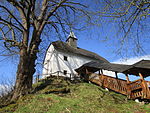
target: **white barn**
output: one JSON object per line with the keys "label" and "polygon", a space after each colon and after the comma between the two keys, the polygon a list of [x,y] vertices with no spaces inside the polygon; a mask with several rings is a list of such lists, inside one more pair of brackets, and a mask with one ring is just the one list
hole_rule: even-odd
{"label": "white barn", "polygon": [[48,48],[44,59],[43,68],[43,76],[44,78],[51,75],[56,75],[68,77],[73,77],[77,75],[76,71],[75,70],[84,64],[91,61],[97,61],[102,60],[100,61],[108,62],[108,61],[95,53],[91,52],[81,48],[77,47],[77,39],[73,32],[70,32],[70,34],[67,39],[66,42],[59,41],[53,42],[50,44]]}

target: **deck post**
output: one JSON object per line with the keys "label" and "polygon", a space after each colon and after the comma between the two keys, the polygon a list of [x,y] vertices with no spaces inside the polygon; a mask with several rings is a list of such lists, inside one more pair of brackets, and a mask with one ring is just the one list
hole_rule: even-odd
{"label": "deck post", "polygon": [[59,76],[59,71],[57,71],[57,80]]}
{"label": "deck post", "polygon": [[71,72],[70,74],[70,81],[71,79]]}
{"label": "deck post", "polygon": [[39,80],[39,77],[40,75],[41,74],[37,73],[36,78],[36,84]]}
{"label": "deck post", "polygon": [[116,71],[115,74],[117,80],[118,78],[117,72]]}
{"label": "deck post", "polygon": [[89,72],[87,68],[86,69],[86,74],[90,73]]}
{"label": "deck post", "polygon": [[144,80],[144,78],[142,74],[140,72],[139,75],[142,80]]}
{"label": "deck post", "polygon": [[130,100],[131,96],[131,94],[130,85],[127,84],[131,82],[130,81],[128,75],[129,74],[124,74],[126,75],[127,85],[127,96]]}
{"label": "deck post", "polygon": [[99,76],[101,74],[99,69],[98,73],[99,71]]}
{"label": "deck post", "polygon": [[147,96],[147,84],[146,86],[145,81],[143,76],[140,72],[139,75],[142,80],[142,84],[143,94],[143,98],[146,98]]}
{"label": "deck post", "polygon": [[103,74],[103,70],[101,68],[101,74]]}
{"label": "deck post", "polygon": [[85,80],[89,81],[89,72],[87,68],[86,69],[86,75],[84,79],[87,79]]}
{"label": "deck post", "polygon": [[128,74],[125,74],[126,76],[127,83],[131,82],[129,80]]}

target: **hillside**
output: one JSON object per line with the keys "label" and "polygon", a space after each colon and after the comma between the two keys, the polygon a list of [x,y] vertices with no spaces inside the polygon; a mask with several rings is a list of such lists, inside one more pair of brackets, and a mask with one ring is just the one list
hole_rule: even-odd
{"label": "hillside", "polygon": [[82,82],[78,83],[72,83],[72,82],[68,80],[64,80],[63,78],[58,78],[54,77],[47,80],[45,80],[41,81],[36,84],[34,84],[32,94],[23,97],[17,101],[17,102],[6,107],[0,108],[0,113],[8,112],[21,113],[111,113],[109,112],[116,113],[122,113],[126,112],[130,113],[146,113],[150,112],[150,106],[149,104],[145,105],[142,105],[133,101],[129,100],[127,100],[125,96],[111,92],[109,92],[95,85]]}

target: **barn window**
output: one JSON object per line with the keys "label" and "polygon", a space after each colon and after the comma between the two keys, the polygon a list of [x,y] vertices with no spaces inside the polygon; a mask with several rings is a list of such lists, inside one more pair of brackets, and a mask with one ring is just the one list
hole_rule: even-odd
{"label": "barn window", "polygon": [[65,76],[67,74],[67,70],[64,70],[63,74],[64,73]]}
{"label": "barn window", "polygon": [[64,59],[66,62],[68,57],[66,55],[65,57],[64,55]]}

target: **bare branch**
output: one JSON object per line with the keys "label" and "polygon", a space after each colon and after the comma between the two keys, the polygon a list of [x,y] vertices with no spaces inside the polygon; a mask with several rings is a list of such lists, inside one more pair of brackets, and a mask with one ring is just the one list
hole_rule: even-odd
{"label": "bare branch", "polygon": [[61,0],[60,3],[56,4],[58,5],[56,6],[50,11],[45,19],[47,22],[48,20],[54,13],[55,11],[56,13],[56,11],[61,5],[67,1],[68,0]]}
{"label": "bare branch", "polygon": [[20,31],[21,32],[22,32],[24,31],[12,23],[7,21],[8,20],[5,20],[0,17],[0,24],[7,25],[5,24],[9,24],[9,25],[14,27]]}
{"label": "bare branch", "polygon": [[83,4],[76,2],[66,2],[64,3],[68,3],[72,5],[74,5],[72,4],[82,6],[86,8],[87,8],[87,6]]}
{"label": "bare branch", "polygon": [[16,22],[24,29],[23,25],[19,22],[17,18],[9,11],[11,10],[9,10],[4,6],[0,5],[0,7],[6,10],[13,18],[13,20],[14,18]]}

